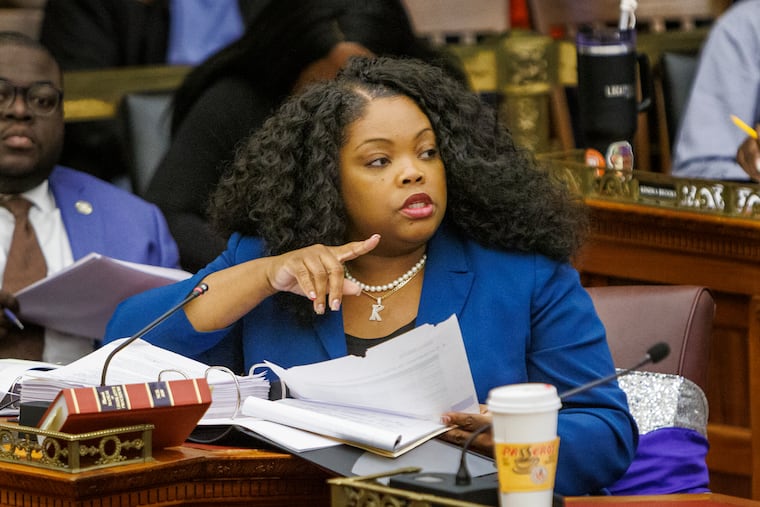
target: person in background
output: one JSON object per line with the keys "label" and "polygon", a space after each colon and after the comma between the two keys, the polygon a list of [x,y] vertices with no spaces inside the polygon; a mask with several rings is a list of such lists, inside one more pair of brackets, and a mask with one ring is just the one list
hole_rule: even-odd
{"label": "person in background", "polygon": [[[403,339],[403,332],[425,324],[436,324],[456,313],[480,404],[494,387],[521,382],[543,382],[555,385],[559,393],[615,372],[603,326],[569,259],[581,243],[588,217],[582,202],[538,168],[532,155],[516,146],[509,132],[498,122],[495,111],[440,68],[412,59],[355,57],[335,80],[318,83],[291,98],[240,148],[233,169],[223,177],[213,197],[211,211],[218,231],[231,235],[226,250],[191,279],[134,296],[119,305],[106,330],[106,342],[129,335],[186,296],[202,280],[209,290],[143,337],[158,346],[193,356],[212,350],[231,335],[243,339],[236,355],[243,358],[245,368],[268,359],[286,368],[352,354],[363,355],[368,348],[389,339]],[[562,494],[580,495],[599,491],[625,473],[636,449],[637,431],[622,391],[614,381],[576,395],[559,413],[560,448],[556,490]],[[457,427],[443,438],[460,443],[489,419],[488,415],[451,413],[444,416]],[[482,434],[473,443],[482,452],[491,452],[491,434]]]}
{"label": "person in background", "polygon": [[[243,33],[246,22],[267,0],[47,0],[39,39],[49,49],[64,71],[87,70],[148,65],[196,65],[221,48],[235,40]],[[62,162],[110,181],[126,175],[127,163],[122,155],[122,135],[115,120],[72,123],[67,129]]]}
{"label": "person in background", "polygon": [[760,63],[757,57],[760,52],[760,0],[743,0],[732,5],[714,24],[700,53],[699,64],[681,124],[674,145],[672,176],[730,180],[760,180],[760,150],[755,139],[749,137],[731,121],[731,115],[736,115],[749,125],[760,125]]}
{"label": "person in background", "polygon": [[15,32],[0,32],[0,271],[2,278],[0,303],[0,357],[12,357],[60,363],[66,363],[93,351],[93,341],[24,323],[22,331],[5,311],[18,312],[19,308],[14,293],[35,281],[64,268],[91,252],[129,261],[175,268],[179,266],[178,250],[161,213],[157,207],[90,175],[57,165],[63,142],[64,124],[62,106],[63,86],[61,69],[46,48],[33,39]]}
{"label": "person in background", "polygon": [[178,243],[183,267],[192,272],[206,265],[224,249],[224,240],[211,232],[206,215],[208,200],[225,167],[233,160],[236,146],[261,124],[287,96],[312,80],[332,78],[349,56],[373,54],[417,57],[444,65],[464,81],[464,74],[454,63],[415,35],[404,7],[398,0],[278,0],[265,6],[249,25],[243,37],[196,68],[186,79],[175,95],[172,119],[172,142],[165,157],[159,165],[144,196],[161,208]]}

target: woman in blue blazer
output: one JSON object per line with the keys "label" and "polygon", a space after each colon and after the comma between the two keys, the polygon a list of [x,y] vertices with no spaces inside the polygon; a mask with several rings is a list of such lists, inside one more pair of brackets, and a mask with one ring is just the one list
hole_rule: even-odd
{"label": "woman in blue blazer", "polygon": [[[490,389],[507,384],[538,381],[553,384],[560,393],[614,371],[602,324],[568,259],[579,245],[587,219],[582,205],[536,167],[531,157],[515,146],[510,134],[497,121],[493,111],[435,67],[412,60],[355,58],[335,81],[318,84],[288,101],[239,151],[235,166],[222,181],[211,206],[214,223],[230,237],[226,251],[190,280],[139,295],[121,304],[108,327],[107,340],[128,336],[187,295],[202,280],[210,289],[145,337],[151,343],[198,358],[233,338],[241,339],[245,367],[267,359],[286,367],[365,352],[368,347],[425,323],[437,324],[456,313],[480,403],[484,403]],[[571,398],[560,411],[558,432],[561,440],[556,490],[563,494],[597,493],[624,473],[633,456],[638,434],[623,393],[613,381]],[[475,425],[462,424],[443,438],[459,441],[489,416],[470,415]],[[481,435],[474,445],[489,451],[491,435]],[[455,423],[465,419],[458,414],[445,415]]]}

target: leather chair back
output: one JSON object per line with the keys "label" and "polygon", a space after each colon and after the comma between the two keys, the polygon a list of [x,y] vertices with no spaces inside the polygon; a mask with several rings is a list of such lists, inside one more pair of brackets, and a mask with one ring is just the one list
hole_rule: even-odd
{"label": "leather chair back", "polygon": [[170,140],[170,129],[172,92],[137,92],[126,94],[123,98],[119,107],[118,115],[124,130],[126,157],[128,161],[132,191],[143,197],[157,167],[169,146]]}
{"label": "leather chair back", "polygon": [[698,54],[684,54],[664,52],[660,62],[661,82],[663,90],[663,103],[669,141],[672,146],[689,96],[696,72],[698,61]]}
{"label": "leather chair back", "polygon": [[621,286],[591,287],[587,289],[607,332],[607,338],[616,368],[625,368],[636,364],[644,355],[649,347],[662,340],[670,345],[670,354],[659,363],[646,366],[642,370],[680,375],[692,381],[706,392],[710,339],[715,308],[715,302],[709,290],[703,287],[685,286],[654,285],[650,286]]}

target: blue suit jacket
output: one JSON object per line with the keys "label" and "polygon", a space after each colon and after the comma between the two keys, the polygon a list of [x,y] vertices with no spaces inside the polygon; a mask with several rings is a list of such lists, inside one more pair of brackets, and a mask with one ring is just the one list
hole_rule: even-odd
{"label": "blue suit jacket", "polygon": [[130,193],[105,182],[91,175],[57,165],[49,177],[49,185],[61,214],[75,260],[94,252],[122,260],[175,268],[179,267],[178,249],[162,214],[158,208]]}
{"label": "blue suit jacket", "polygon": [[[491,388],[520,382],[545,382],[555,385],[559,393],[615,371],[602,327],[587,293],[580,284],[577,272],[568,264],[555,262],[538,255],[491,250],[441,229],[429,243],[420,304],[415,324],[438,323],[455,313],[458,319],[480,403],[484,403]],[[559,412],[560,458],[557,491],[564,494],[582,494],[600,490],[623,474],[633,457],[637,436],[635,423],[628,412],[626,398],[614,381],[571,398]],[[308,326],[300,326],[268,298],[230,329],[206,333],[195,332],[183,312],[179,312],[145,337],[152,343],[193,357],[215,346],[231,332],[241,335],[246,367],[266,359],[284,367],[321,361],[345,355],[347,351],[341,312],[329,312]],[[117,310],[106,332],[106,341],[129,335],[181,300],[208,273],[261,256],[263,243],[257,239],[233,234],[226,251],[193,278],[177,284],[152,290],[125,301]]]}

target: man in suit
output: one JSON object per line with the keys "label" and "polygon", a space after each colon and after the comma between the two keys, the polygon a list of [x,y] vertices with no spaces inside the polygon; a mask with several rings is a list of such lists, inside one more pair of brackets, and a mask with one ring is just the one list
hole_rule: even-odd
{"label": "man in suit", "polygon": [[19,329],[5,310],[18,311],[18,303],[13,294],[28,284],[64,268],[91,252],[129,261],[171,267],[179,267],[177,248],[164,219],[157,207],[90,175],[57,165],[63,143],[64,126],[62,96],[62,74],[59,66],[47,49],[36,41],[23,35],[10,32],[0,32],[0,271],[3,275],[0,297],[0,357],[14,357],[67,363],[93,350],[93,340],[64,334],[24,323],[24,330]]}

